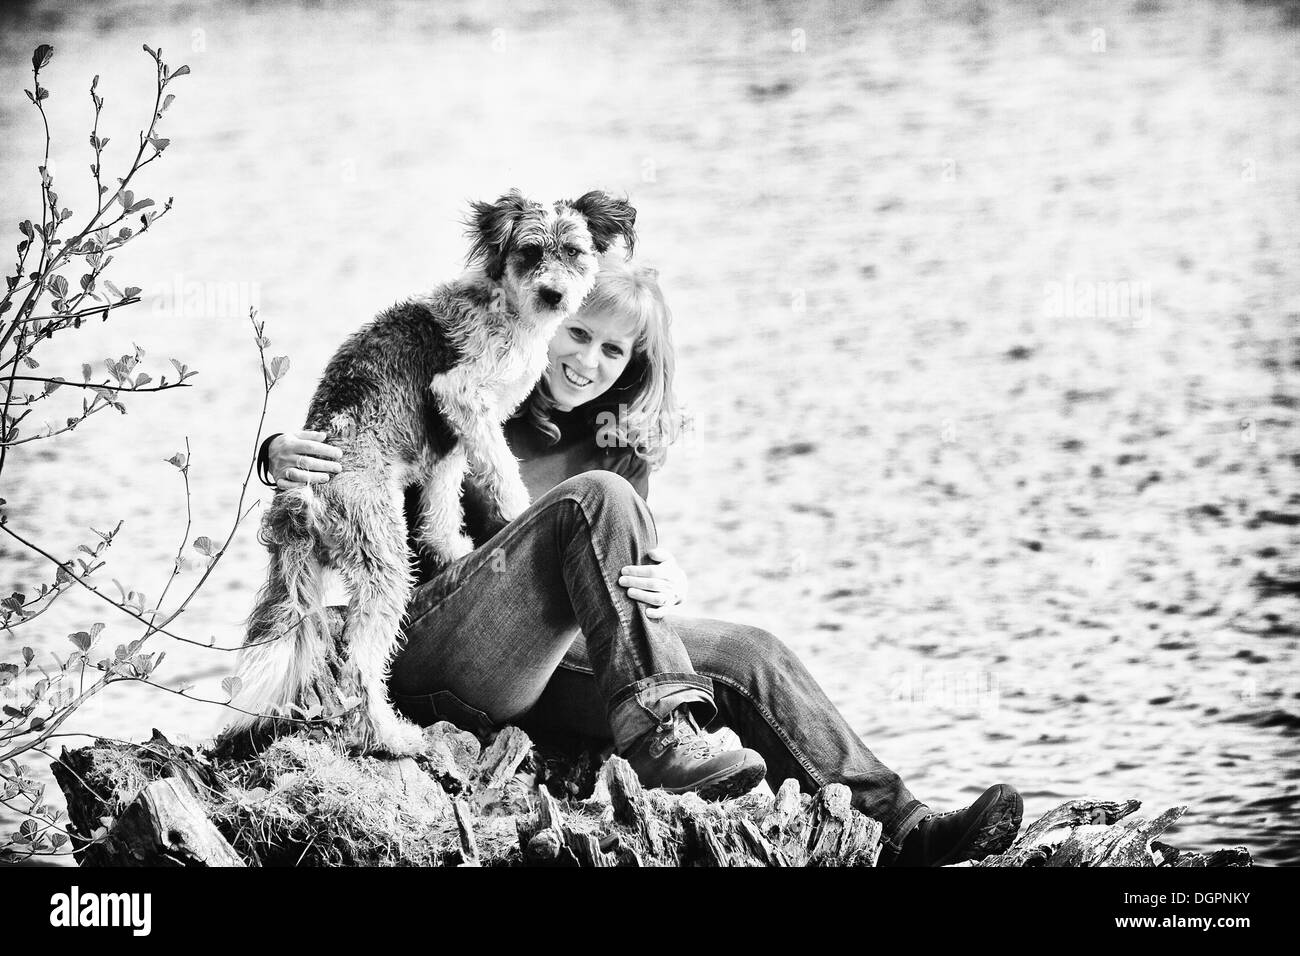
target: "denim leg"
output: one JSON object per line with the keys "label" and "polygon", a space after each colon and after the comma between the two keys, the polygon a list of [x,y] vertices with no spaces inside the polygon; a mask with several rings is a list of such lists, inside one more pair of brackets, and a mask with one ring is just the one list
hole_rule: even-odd
{"label": "denim leg", "polygon": [[671,623],[650,619],[616,582],[623,565],[643,563],[656,541],[653,520],[645,503],[622,476],[595,470],[567,480],[551,489],[486,543],[417,589],[408,608],[405,642],[391,667],[390,688],[395,704],[419,722],[436,716],[437,694],[459,702],[496,724],[511,720],[535,704],[575,637],[586,634],[586,650],[608,723],[622,751],[681,704],[691,704],[704,720],[715,714],[710,682],[696,672]]}
{"label": "denim leg", "polygon": [[[797,656],[774,636],[758,628],[715,620],[677,617],[673,623],[698,673],[712,679],[718,722],[733,729],[745,745],[759,752],[767,763],[769,783],[775,788],[792,776],[808,792],[834,782],[849,786],[854,807],[883,824],[881,863],[891,862],[910,829],[931,811],[907,790],[899,776],[880,762],[847,723]],[[547,689],[524,722],[525,727],[532,724],[556,726],[589,736],[609,737],[609,728],[600,726],[600,710],[583,641],[575,641]]]}

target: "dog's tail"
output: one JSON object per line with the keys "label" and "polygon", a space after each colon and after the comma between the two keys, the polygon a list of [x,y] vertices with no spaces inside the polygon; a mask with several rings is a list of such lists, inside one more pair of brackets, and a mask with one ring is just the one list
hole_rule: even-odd
{"label": "dog's tail", "polygon": [[268,579],[258,594],[247,624],[246,644],[239,653],[236,674],[240,684],[230,703],[239,710],[228,728],[231,734],[254,728],[270,716],[296,702],[301,691],[322,668],[330,636],[324,603],[324,567],[318,558],[321,501],[309,488],[279,493],[264,517],[259,538],[271,551]]}

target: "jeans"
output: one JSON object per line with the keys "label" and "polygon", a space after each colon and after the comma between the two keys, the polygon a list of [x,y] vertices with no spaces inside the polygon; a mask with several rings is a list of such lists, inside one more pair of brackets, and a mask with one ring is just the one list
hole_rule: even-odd
{"label": "jeans", "polygon": [[612,740],[620,754],[682,704],[689,706],[706,729],[717,718],[764,758],[773,788],[791,776],[810,792],[835,781],[849,786],[854,807],[883,824],[882,864],[891,861],[909,830],[929,812],[859,739],[797,657],[775,637],[757,628],[698,618],[650,619],[616,582],[624,565],[647,563],[642,556],[657,544],[649,508],[626,480],[609,472],[589,471],[557,484],[490,540],[415,590],[408,613],[405,643],[393,662],[389,687],[396,706],[419,724],[445,719],[479,732],[508,721]]}

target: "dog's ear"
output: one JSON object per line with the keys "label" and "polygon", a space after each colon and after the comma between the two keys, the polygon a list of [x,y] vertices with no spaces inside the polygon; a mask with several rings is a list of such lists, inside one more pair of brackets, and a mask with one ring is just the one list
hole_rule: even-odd
{"label": "dog's ear", "polygon": [[601,191],[590,191],[568,205],[585,217],[594,242],[597,253],[603,254],[616,239],[621,237],[625,243],[627,256],[631,257],[635,244],[635,230],[636,210],[624,199],[613,198]]}
{"label": "dog's ear", "polygon": [[505,259],[514,228],[524,216],[537,206],[522,195],[518,189],[513,189],[492,203],[477,202],[471,203],[471,212],[466,224],[471,243],[468,259],[469,263],[481,262],[488,277],[493,280],[500,279],[504,271]]}

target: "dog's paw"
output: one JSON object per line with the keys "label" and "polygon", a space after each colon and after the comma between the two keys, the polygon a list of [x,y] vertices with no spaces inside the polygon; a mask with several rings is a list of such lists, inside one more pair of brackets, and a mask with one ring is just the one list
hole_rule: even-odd
{"label": "dog's paw", "polygon": [[419,756],[423,754],[428,746],[421,728],[413,724],[402,721],[390,724],[375,734],[374,741],[370,749],[374,753],[379,753],[398,758]]}
{"label": "dog's paw", "polygon": [[420,757],[428,747],[428,742],[424,738],[424,732],[409,721],[394,717],[365,722],[355,736],[354,751],[361,756],[403,757]]}
{"label": "dog's paw", "polygon": [[502,488],[494,500],[495,507],[499,517],[504,523],[508,523],[519,517],[531,505],[531,500],[527,491],[521,484],[518,488]]}
{"label": "dog's paw", "polygon": [[474,550],[474,543],[469,537],[463,534],[458,534],[444,540],[422,542],[422,547],[427,557],[438,567],[446,567],[469,554]]}
{"label": "dog's paw", "polygon": [[459,560],[472,552],[475,546],[472,540],[467,535],[461,534],[455,537],[448,545],[447,553],[451,561]]}

